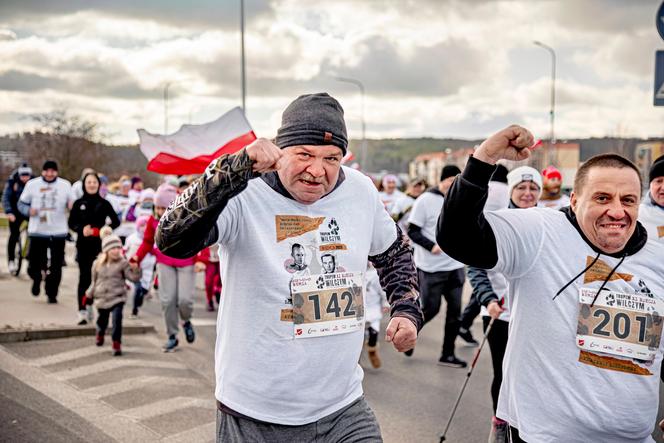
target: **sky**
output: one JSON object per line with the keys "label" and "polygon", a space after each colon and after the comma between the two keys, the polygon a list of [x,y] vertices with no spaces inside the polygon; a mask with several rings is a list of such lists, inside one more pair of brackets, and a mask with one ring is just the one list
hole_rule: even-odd
{"label": "sky", "polygon": [[[426,137],[482,138],[514,122],[532,130],[537,138],[549,138],[551,54],[532,42],[538,40],[554,48],[557,56],[555,131],[558,139],[598,136],[664,137],[664,107],[653,107],[655,51],[664,47],[655,25],[660,0],[537,0],[515,1],[466,0],[245,0],[245,36],[247,83],[246,114],[258,136],[274,137],[284,108],[300,94],[325,91],[338,99],[344,107],[350,138],[361,138],[361,122],[364,115],[367,138]],[[34,129],[27,115],[61,109],[98,123],[111,144],[138,143],[137,128],[154,133],[165,133],[164,85],[169,84],[168,132],[175,132],[181,124],[205,124],[241,103],[240,18],[239,0],[144,0],[1,0],[0,5],[0,135]],[[360,80],[365,87],[364,112],[359,87],[338,81],[338,76]]]}

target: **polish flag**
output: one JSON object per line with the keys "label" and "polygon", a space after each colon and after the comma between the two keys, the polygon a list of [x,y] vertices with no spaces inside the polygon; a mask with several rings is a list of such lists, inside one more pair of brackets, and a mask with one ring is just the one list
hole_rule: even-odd
{"label": "polish flag", "polygon": [[236,107],[212,122],[199,125],[184,125],[175,133],[168,135],[152,134],[142,129],[138,129],[141,151],[148,160],[147,170],[162,174],[186,175],[203,173],[212,160],[222,155],[236,152],[257,139],[241,108]]}
{"label": "polish flag", "polygon": [[352,151],[348,150],[345,156],[344,155],[341,161],[341,164],[345,164],[355,159],[355,157]]}

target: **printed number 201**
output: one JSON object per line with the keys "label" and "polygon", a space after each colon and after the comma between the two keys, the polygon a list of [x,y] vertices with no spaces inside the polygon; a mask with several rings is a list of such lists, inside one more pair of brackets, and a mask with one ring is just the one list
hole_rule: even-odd
{"label": "printed number 201", "polygon": [[[326,313],[331,314],[338,318],[341,314],[341,309],[339,305],[339,298],[336,292],[331,295],[325,311]],[[341,300],[347,302],[343,311],[344,317],[357,315],[353,307],[353,298],[351,293],[345,290],[341,295]],[[319,294],[312,294],[307,298],[312,301],[314,305],[314,316],[315,320],[321,320],[322,316],[321,312],[320,299]]]}
{"label": "printed number 201", "polygon": [[[613,318],[613,335],[620,339],[625,339],[629,336],[631,328],[631,318],[626,314],[621,312],[616,314]],[[594,317],[603,317],[598,325],[593,330],[593,334],[600,336],[610,337],[612,333],[604,328],[611,322],[611,315],[609,311],[602,309],[596,309],[593,314]],[[639,324],[638,342],[645,342],[647,318],[642,316],[636,316],[635,319]]]}

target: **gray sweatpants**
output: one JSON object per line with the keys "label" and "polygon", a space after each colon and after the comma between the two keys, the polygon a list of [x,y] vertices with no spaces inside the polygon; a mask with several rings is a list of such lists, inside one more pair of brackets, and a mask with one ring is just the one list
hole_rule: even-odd
{"label": "gray sweatpants", "polygon": [[351,443],[360,442],[367,443],[382,442],[381,432],[375,416],[363,396],[348,406],[321,419],[316,422],[299,426],[288,426],[254,421],[233,416],[225,413],[217,409],[217,431],[216,442],[264,442],[268,443],[277,442],[300,443],[318,442],[323,443]]}
{"label": "gray sweatpants", "polygon": [[194,266],[180,267],[172,267],[158,262],[157,268],[159,283],[159,296],[162,306],[162,310],[164,314],[166,327],[168,336],[177,335],[179,329],[178,324],[178,314],[183,322],[190,320],[193,311],[194,279]]}

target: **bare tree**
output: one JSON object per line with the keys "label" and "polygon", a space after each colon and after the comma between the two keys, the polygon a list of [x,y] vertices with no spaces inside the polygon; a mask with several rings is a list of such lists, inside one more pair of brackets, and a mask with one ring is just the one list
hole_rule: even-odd
{"label": "bare tree", "polygon": [[35,131],[22,134],[22,156],[35,166],[41,165],[46,159],[52,159],[58,162],[60,175],[71,180],[77,180],[83,168],[90,167],[96,170],[102,170],[108,161],[108,153],[103,149],[102,142],[105,136],[100,133],[98,124],[76,115],[70,114],[67,109],[61,108],[48,113],[32,114],[28,118],[36,124]]}

